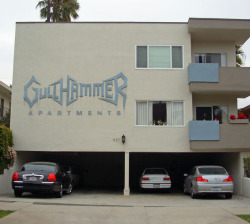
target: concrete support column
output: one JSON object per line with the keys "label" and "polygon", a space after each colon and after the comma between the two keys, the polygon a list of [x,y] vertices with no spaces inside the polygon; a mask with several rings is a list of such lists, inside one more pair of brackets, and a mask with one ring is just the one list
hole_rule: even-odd
{"label": "concrete support column", "polygon": [[125,159],[124,163],[125,161],[124,177],[124,196],[128,196],[130,195],[129,180],[129,152],[125,152]]}

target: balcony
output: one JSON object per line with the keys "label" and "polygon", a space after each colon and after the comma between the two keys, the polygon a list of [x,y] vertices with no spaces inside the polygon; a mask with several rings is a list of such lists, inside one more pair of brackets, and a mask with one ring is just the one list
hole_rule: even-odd
{"label": "balcony", "polygon": [[246,97],[250,95],[250,67],[218,67],[218,64],[210,63],[212,64],[207,64],[191,63],[188,68],[188,78],[190,91],[193,93],[217,94],[227,94],[234,95],[237,97]]}
{"label": "balcony", "polygon": [[196,151],[235,151],[247,149],[248,151],[250,148],[250,140],[249,136],[250,130],[250,123],[244,124],[219,124],[218,121],[191,121],[189,124],[189,129],[190,149]]}

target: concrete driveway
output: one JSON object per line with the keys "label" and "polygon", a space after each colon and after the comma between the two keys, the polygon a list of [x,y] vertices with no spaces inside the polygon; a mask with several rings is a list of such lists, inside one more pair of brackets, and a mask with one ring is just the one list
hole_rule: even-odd
{"label": "concrete driveway", "polygon": [[180,223],[182,224],[197,223],[201,224],[222,223],[233,224],[248,223],[235,216],[235,214],[250,214],[250,199],[245,197],[234,195],[232,199],[228,200],[218,196],[212,197],[207,197],[200,199],[191,199],[190,196],[179,193],[147,193],[141,194],[137,193],[126,197],[120,193],[102,192],[80,192],[75,192],[70,195],[65,195],[60,199],[54,198],[46,195],[36,196],[30,194],[26,194],[21,198],[15,198],[12,194],[4,195],[0,195],[0,210],[17,210],[14,213],[0,220],[0,224],[18,224],[41,223],[45,224],[56,223],[73,223],[96,224],[132,224],[161,224],[171,223],[176,224]]}

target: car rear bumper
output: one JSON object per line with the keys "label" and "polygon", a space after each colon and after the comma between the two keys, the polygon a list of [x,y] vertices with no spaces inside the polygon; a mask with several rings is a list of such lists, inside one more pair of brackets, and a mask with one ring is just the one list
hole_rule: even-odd
{"label": "car rear bumper", "polygon": [[141,183],[140,186],[141,188],[146,189],[167,189],[171,188],[171,183],[167,184],[159,183],[150,183],[144,184],[146,183]]}
{"label": "car rear bumper", "polygon": [[234,185],[232,184],[197,184],[196,189],[195,188],[196,193],[217,193],[215,194],[224,193],[233,193]]}
{"label": "car rear bumper", "polygon": [[12,189],[24,192],[56,192],[60,191],[61,187],[61,184],[58,182],[31,182],[17,181],[13,181],[12,184]]}

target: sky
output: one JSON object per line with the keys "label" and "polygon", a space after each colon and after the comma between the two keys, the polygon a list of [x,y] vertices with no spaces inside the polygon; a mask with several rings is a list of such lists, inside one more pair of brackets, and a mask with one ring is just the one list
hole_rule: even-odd
{"label": "sky", "polygon": [[[198,18],[219,18],[242,19],[250,19],[250,0],[167,0],[78,0],[79,4],[80,4],[79,17],[75,22],[94,21],[118,21],[141,22],[187,22],[189,18],[193,17]],[[41,18],[39,8],[35,9],[39,0],[0,0],[0,80],[8,85],[12,84],[15,33],[15,22],[44,22]],[[242,47],[246,55],[245,66],[250,67],[250,39]],[[250,104],[250,97],[238,100],[238,107],[241,108]]]}

